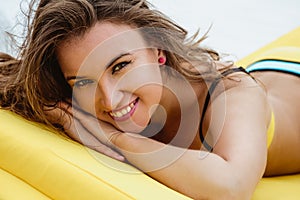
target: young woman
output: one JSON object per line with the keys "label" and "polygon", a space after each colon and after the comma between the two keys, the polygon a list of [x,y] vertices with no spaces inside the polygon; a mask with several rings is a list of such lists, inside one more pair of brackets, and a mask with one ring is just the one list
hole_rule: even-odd
{"label": "young woman", "polygon": [[[103,0],[99,1],[79,0],[41,0],[38,5],[36,11],[30,10],[28,34],[20,54],[20,62],[6,55],[1,55],[1,106],[34,121],[41,122],[53,127],[64,127],[64,131],[71,137],[103,153],[120,160],[126,160],[165,185],[195,199],[250,199],[256,185],[262,176],[279,175],[300,172],[300,126],[297,120],[300,114],[299,89],[300,80],[298,76],[276,72],[254,72],[250,74],[242,69],[222,60],[216,52],[201,47],[200,43],[204,38],[197,41],[196,36],[191,39],[186,38],[186,31],[156,10],[152,9],[146,1],[134,0]],[[272,139],[267,146],[267,138]],[[33,9],[36,2],[31,3]]]}

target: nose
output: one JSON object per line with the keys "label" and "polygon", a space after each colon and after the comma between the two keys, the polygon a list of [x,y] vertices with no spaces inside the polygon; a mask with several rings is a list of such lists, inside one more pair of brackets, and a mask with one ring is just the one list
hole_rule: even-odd
{"label": "nose", "polygon": [[117,85],[114,80],[108,79],[102,76],[98,82],[98,83],[96,95],[96,102],[99,103],[102,110],[108,112],[114,110],[122,99],[122,92],[119,90]]}

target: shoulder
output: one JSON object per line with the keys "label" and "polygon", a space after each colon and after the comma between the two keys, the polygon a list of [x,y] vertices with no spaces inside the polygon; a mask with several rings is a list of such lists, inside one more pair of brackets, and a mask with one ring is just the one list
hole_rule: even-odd
{"label": "shoulder", "polygon": [[263,95],[266,91],[262,84],[249,74],[241,67],[236,66],[232,64],[228,64],[220,62],[216,62],[216,67],[220,74],[220,78],[214,81],[210,84],[209,83],[210,88],[213,84],[215,84],[215,88],[213,96],[213,99],[220,95],[221,94],[227,93],[229,94],[237,92],[242,92],[243,90],[247,90],[251,88],[251,90],[257,90],[257,92]]}
{"label": "shoulder", "polygon": [[263,133],[269,121],[271,111],[266,92],[259,82],[246,73],[241,71],[238,71],[227,75],[226,77],[221,78],[215,90],[211,95],[211,102],[208,108],[208,116],[204,119],[207,127],[209,127],[209,131],[214,134],[214,138],[218,138],[220,135],[215,133],[223,133],[222,136],[231,136],[228,138],[233,138],[237,139],[241,137],[240,133],[242,132],[244,137],[248,135],[248,139],[253,133],[254,128],[255,130],[255,134]]}
{"label": "shoulder", "polygon": [[267,96],[267,91],[263,84],[245,71],[243,69],[236,66],[231,67],[226,69],[225,72],[228,71],[228,73],[222,73],[225,74],[221,79],[217,87],[215,98],[216,100],[220,96],[225,96],[228,104],[232,104],[236,106],[246,104],[253,108],[258,107],[262,110],[265,110],[267,114],[270,110],[270,107]]}

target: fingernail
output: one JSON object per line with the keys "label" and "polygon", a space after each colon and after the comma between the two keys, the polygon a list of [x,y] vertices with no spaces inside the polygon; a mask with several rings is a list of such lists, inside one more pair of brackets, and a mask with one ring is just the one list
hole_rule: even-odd
{"label": "fingernail", "polygon": [[118,160],[123,161],[125,160],[125,157],[120,155],[118,155],[117,158]]}

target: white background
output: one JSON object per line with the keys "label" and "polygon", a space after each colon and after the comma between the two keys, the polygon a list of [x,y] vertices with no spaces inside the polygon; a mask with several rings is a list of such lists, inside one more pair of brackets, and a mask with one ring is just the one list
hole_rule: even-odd
{"label": "white background", "polygon": [[[204,44],[223,53],[231,54],[234,58],[239,59],[245,56],[282,35],[300,26],[300,0],[210,0],[149,0],[154,6],[192,33],[199,28],[202,35],[212,24],[212,27],[209,33],[209,37]],[[0,51],[10,52],[5,37],[4,31],[11,31],[11,29],[16,23],[18,18],[21,19],[20,4],[20,0],[0,0]]]}

